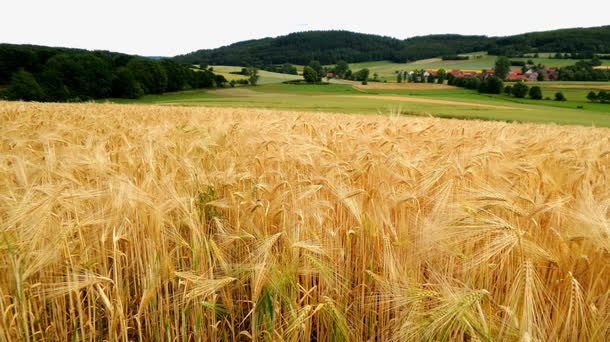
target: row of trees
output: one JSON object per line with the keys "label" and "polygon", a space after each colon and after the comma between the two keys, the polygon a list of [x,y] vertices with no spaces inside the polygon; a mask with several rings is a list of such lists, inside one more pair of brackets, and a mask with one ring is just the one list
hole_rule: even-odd
{"label": "row of trees", "polygon": [[610,92],[607,92],[603,90],[600,90],[597,94],[593,91],[590,91],[587,96],[587,99],[592,102],[606,103],[610,103]]}
{"label": "row of trees", "polygon": [[271,72],[287,74],[295,75],[299,75],[296,67],[289,63],[285,63],[281,65],[266,65],[262,67],[263,70]]}
{"label": "row of trees", "polygon": [[574,65],[563,67],[559,70],[559,80],[566,81],[610,81],[610,70],[598,69],[593,68],[601,64],[594,60],[588,61],[579,61]]}
{"label": "row of trees", "polygon": [[512,86],[508,84],[504,89],[504,93],[507,95],[512,95],[518,98],[524,98],[529,93],[530,98],[540,100],[538,99],[542,99],[542,92],[540,86],[534,86],[530,88],[523,82],[518,82]]}
{"label": "row of trees", "polygon": [[59,49],[2,45],[0,49],[0,83],[9,85],[1,96],[9,100],[48,101],[64,102],[69,101],[82,101],[91,99],[112,97],[123,98],[137,98],[146,94],[158,94],[168,91],[174,91],[191,88],[206,88],[225,85],[228,81],[221,75],[215,75],[210,69],[192,70],[189,66],[181,65],[170,59],[157,60],[103,51],[90,51],[71,49]]}
{"label": "row of trees", "polygon": [[370,72],[368,68],[364,68],[358,71],[354,72],[350,69],[348,63],[343,60],[338,61],[334,67],[323,67],[320,62],[316,60],[312,60],[303,70],[303,76],[306,82],[311,83],[316,83],[321,82],[323,77],[330,74],[339,78],[349,80],[359,81],[366,83],[369,79]]}

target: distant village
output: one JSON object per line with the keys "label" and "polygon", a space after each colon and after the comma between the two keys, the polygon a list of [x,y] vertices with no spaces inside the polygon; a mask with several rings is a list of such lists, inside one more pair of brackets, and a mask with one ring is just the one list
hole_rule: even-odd
{"label": "distant village", "polygon": [[[507,81],[553,81],[559,79],[559,71],[557,68],[549,67],[538,67],[537,71],[531,68],[523,72],[521,68],[511,68],[506,78]],[[480,72],[472,71],[452,70],[448,73],[458,78],[467,77],[477,77],[485,80],[494,75],[494,69],[486,70]],[[431,75],[435,77],[437,76],[437,71],[431,70],[425,70],[423,74],[424,77],[428,77]],[[412,75],[417,71],[405,71],[407,77]],[[545,79],[539,79],[541,73]]]}

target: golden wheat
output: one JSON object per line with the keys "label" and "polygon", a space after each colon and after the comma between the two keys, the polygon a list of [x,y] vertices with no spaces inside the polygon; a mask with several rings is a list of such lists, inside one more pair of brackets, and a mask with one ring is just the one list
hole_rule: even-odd
{"label": "golden wheat", "polygon": [[610,306],[610,129],[372,116],[276,112],[260,110],[161,107],[97,104],[0,103],[0,340],[182,340],[231,341],[235,340],[322,341],[348,340],[409,341],[604,341],[609,338]]}

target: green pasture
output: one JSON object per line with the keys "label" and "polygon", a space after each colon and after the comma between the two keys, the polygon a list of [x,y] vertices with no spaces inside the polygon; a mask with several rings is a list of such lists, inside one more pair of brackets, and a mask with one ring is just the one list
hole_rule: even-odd
{"label": "green pasture", "polygon": [[[405,89],[369,89],[359,90],[344,84],[312,85],[297,85],[277,83],[269,83],[253,86],[207,90],[194,90],[156,95],[149,95],[136,100],[118,99],[107,100],[118,103],[139,103],[168,105],[271,109],[276,110],[326,112],[363,114],[381,114],[400,113],[404,115],[470,119],[567,124],[610,127],[610,105],[588,103],[585,97],[589,89],[552,88],[553,85],[578,85],[580,82],[547,82],[542,84],[544,96],[553,97],[555,91],[562,91],[569,100],[564,102],[544,100],[517,99],[512,96],[479,94],[475,91],[464,89],[415,90]],[[593,89],[610,83],[589,84]],[[453,103],[439,103],[439,101],[450,101]],[[413,99],[425,102],[412,102]]]}
{"label": "green pasture", "polygon": [[[277,73],[270,72],[262,70],[259,70],[258,73],[259,77],[258,84],[262,84],[279,83],[286,81],[303,79],[302,76]],[[224,75],[229,81],[232,79],[247,79],[247,76],[234,74],[230,74],[230,72],[237,72],[241,71],[242,67],[232,66],[213,66],[214,73],[220,73]],[[225,75],[230,75],[231,79]]]}

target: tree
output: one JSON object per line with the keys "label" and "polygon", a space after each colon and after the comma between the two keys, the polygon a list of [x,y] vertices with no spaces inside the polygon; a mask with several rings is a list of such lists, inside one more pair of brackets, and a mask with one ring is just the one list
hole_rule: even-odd
{"label": "tree", "polygon": [[186,72],[187,74],[187,69],[170,59],[161,59],[161,65],[165,71],[167,78],[167,91],[175,91],[182,90],[185,86],[187,81]]}
{"label": "tree", "polygon": [[217,87],[224,87],[224,85],[228,82],[226,78],[222,75],[215,75],[215,82]]}
{"label": "tree", "polygon": [[146,93],[151,93],[158,94],[163,93],[166,89],[168,80],[166,72],[161,66],[159,62],[142,58],[133,58],[127,65],[127,66],[133,74],[136,79],[141,85]]}
{"label": "tree", "polygon": [[314,83],[318,82],[318,76],[316,72],[313,68],[309,66],[305,66],[303,70],[303,76],[306,82],[310,83]]}
{"label": "tree", "polygon": [[401,83],[402,81],[402,76],[400,72],[397,74],[397,83]]}
{"label": "tree", "polygon": [[606,92],[605,90],[600,90],[597,96],[597,100],[598,100],[603,103],[610,103],[610,92]]}
{"label": "tree", "polygon": [[530,88],[529,93],[530,98],[538,100],[542,99],[542,92],[540,87],[538,86],[534,86]]}
{"label": "tree", "polygon": [[8,90],[8,98],[11,100],[38,101],[44,100],[44,94],[43,90],[35,79],[32,74],[28,72],[21,68],[16,72],[12,74],[11,81],[11,85]]}
{"label": "tree", "polygon": [[433,74],[429,74],[428,78],[427,79],[428,83],[434,83],[435,79],[435,76]]}
{"label": "tree", "polygon": [[543,72],[540,71],[538,72],[537,81],[539,81],[541,82],[545,80],[545,76]]}
{"label": "tree", "polygon": [[373,80],[377,80],[378,78],[378,74],[376,71],[373,75]]}
{"label": "tree", "polygon": [[521,82],[519,82],[512,86],[512,87],[511,91],[514,96],[520,98],[524,98],[528,92],[528,87],[525,83]]}
{"label": "tree", "polygon": [[445,70],[446,69],[441,68],[437,70],[437,75],[438,83],[442,85],[445,79],[447,74]]}
{"label": "tree", "polygon": [[360,81],[368,81],[369,74],[370,72],[368,68],[364,68],[355,73],[354,76],[355,80]]}
{"label": "tree", "polygon": [[334,70],[334,74],[340,76],[341,78],[345,78],[346,73],[349,69],[349,66],[346,61],[342,60],[339,60],[336,65]]}
{"label": "tree", "polygon": [[288,63],[284,63],[281,68],[281,73],[287,74],[291,74],[298,75],[297,69],[292,64]]}
{"label": "tree", "polygon": [[135,78],[130,70],[126,67],[119,67],[116,72],[113,80],[112,93],[114,97],[127,98],[135,99],[141,97],[144,93],[140,85]]}
{"label": "tree", "polygon": [[511,65],[510,61],[507,57],[504,56],[500,57],[496,60],[494,71],[495,69],[495,76],[499,77],[502,80],[504,80],[508,74]]}
{"label": "tree", "polygon": [[601,66],[602,64],[601,60],[600,59],[596,54],[592,59],[591,61],[591,65],[594,67],[597,66]]}
{"label": "tree", "polygon": [[448,84],[449,85],[453,85],[455,80],[455,76],[454,75],[450,73],[446,73],[445,76],[446,80],[447,78]]}
{"label": "tree", "polygon": [[311,60],[313,61],[310,61],[309,66],[310,67],[316,72],[317,78],[315,82],[319,82],[321,81],[324,74],[324,70],[319,61],[315,60]]}
{"label": "tree", "polygon": [[500,94],[504,88],[503,83],[501,79],[495,76],[490,76],[487,81],[487,92],[493,94]]}
{"label": "tree", "polygon": [[587,99],[591,102],[596,102],[598,100],[598,96],[594,91],[590,91],[587,96]]}
{"label": "tree", "polygon": [[251,67],[247,69],[247,71],[249,78],[249,83],[254,86],[256,85],[259,79],[258,71],[259,70],[254,67]]}
{"label": "tree", "polygon": [[469,77],[465,78],[465,84],[464,84],[467,89],[472,89],[474,90],[479,89],[479,88],[481,84],[481,80],[477,77]]}
{"label": "tree", "polygon": [[345,74],[345,79],[347,79],[352,80],[353,78],[353,73],[351,69],[348,69],[346,73]]}
{"label": "tree", "polygon": [[509,85],[508,85],[504,87],[504,93],[507,95],[511,95],[512,93],[512,87]]}
{"label": "tree", "polygon": [[567,100],[563,94],[562,92],[556,92],[555,95],[555,99],[553,100],[558,101],[565,101]]}

